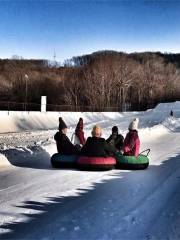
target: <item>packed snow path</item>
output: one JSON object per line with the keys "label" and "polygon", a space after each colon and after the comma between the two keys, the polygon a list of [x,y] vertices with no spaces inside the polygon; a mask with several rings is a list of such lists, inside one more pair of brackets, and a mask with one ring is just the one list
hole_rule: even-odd
{"label": "packed snow path", "polygon": [[[3,135],[1,139],[7,139],[6,143],[2,141],[1,152],[11,164],[0,169],[0,239],[97,239],[147,239],[145,240],[154,239],[180,239],[180,148],[179,144],[180,140],[180,123],[179,119],[166,118],[166,120],[159,119],[159,124],[155,123],[155,117],[158,122],[157,116],[152,117],[149,113],[132,113],[122,117],[122,119],[116,119],[112,121],[120,124],[124,134],[130,118],[131,119],[138,114],[143,127],[139,130],[142,143],[142,150],[148,147],[152,150],[150,157],[151,163],[148,169],[144,171],[132,171],[114,170],[107,172],[83,172],[75,170],[57,170],[51,168],[49,160],[50,156],[55,150],[55,146],[52,137],[55,131],[43,131],[41,137],[34,138],[37,132],[31,132],[29,138],[23,138],[27,133],[19,133],[16,143],[10,140],[10,135]],[[104,127],[106,127],[105,136],[109,134],[111,122],[104,119]],[[88,127],[88,134],[93,124],[98,121],[93,121]],[[18,143],[20,136],[22,136],[21,147]]]}

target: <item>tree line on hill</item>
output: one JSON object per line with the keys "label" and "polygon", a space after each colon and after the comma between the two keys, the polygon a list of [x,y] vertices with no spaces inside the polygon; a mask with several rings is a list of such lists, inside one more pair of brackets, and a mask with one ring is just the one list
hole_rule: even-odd
{"label": "tree line on hill", "polygon": [[[75,57],[65,61],[64,66],[52,65],[46,60],[5,59],[0,61],[0,102],[4,101],[17,102],[21,103],[26,101],[29,103],[39,104],[41,95],[47,96],[48,104],[57,105],[66,105],[71,106],[71,110],[90,111],[104,111],[109,110],[113,111],[134,110],[144,110],[155,105],[159,102],[163,102],[180,100],[180,54],[165,54],[158,52],[133,53],[129,54],[121,52],[109,51],[100,51],[92,54]],[[27,93],[25,90],[27,86]]]}

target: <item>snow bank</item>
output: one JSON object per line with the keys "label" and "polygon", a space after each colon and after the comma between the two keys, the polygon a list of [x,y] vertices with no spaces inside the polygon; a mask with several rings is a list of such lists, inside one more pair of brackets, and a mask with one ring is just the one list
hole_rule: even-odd
{"label": "snow bank", "polygon": [[174,110],[180,110],[180,101],[176,101],[176,102],[163,103],[159,103],[155,108],[155,110],[161,111],[165,111],[169,110],[167,111]]}
{"label": "snow bank", "polygon": [[100,123],[104,124],[103,123],[105,119],[109,119],[109,120],[122,118],[123,116],[122,114],[118,113],[91,113],[85,112],[87,113],[75,112],[48,112],[44,113],[38,112],[15,112],[0,111],[0,133],[17,132],[28,130],[42,130],[57,129],[58,127],[58,119],[61,115],[62,116],[68,126],[75,127],[80,117],[83,117],[87,124],[87,125],[93,123],[91,122]]}
{"label": "snow bank", "polygon": [[180,117],[180,101],[176,101],[176,102],[165,103],[161,103],[156,106],[154,110],[156,111],[165,112],[170,112],[172,110],[175,114],[177,113]]}
{"label": "snow bank", "polygon": [[114,112],[93,112],[95,113],[87,112],[48,112],[44,113],[38,112],[22,112],[14,111],[10,112],[4,111],[0,111],[0,133],[17,132],[28,130],[32,131],[35,130],[43,130],[58,129],[58,119],[61,115],[63,117],[69,127],[75,128],[77,122],[80,117],[83,117],[87,127],[90,126],[92,127],[92,123],[95,124],[99,124],[103,127],[109,127],[108,121],[111,125],[116,125],[120,127],[120,129],[127,129],[129,122],[135,117],[140,117],[140,127],[151,127],[163,121],[167,117],[172,109],[175,117],[180,117],[180,100],[179,102],[169,103],[162,103],[158,104],[156,108],[152,110],[148,110],[144,112],[126,112],[122,113]]}
{"label": "snow bank", "polygon": [[3,167],[11,165],[7,158],[2,154],[0,154],[0,168]]}
{"label": "snow bank", "polygon": [[180,119],[172,117],[168,117],[170,118],[166,118],[163,122],[162,124],[168,129],[172,131],[179,132],[180,132]]}
{"label": "snow bank", "polygon": [[176,132],[180,132],[180,119],[178,118],[170,117],[166,117],[163,121],[152,127],[148,127],[142,128],[139,130],[139,134],[142,140],[143,139],[148,137],[152,142],[153,138],[156,139],[159,137],[163,137],[161,136],[170,132],[168,131]]}
{"label": "snow bank", "polygon": [[50,129],[56,127],[59,114],[57,113],[50,113],[30,112],[11,112],[1,111],[0,114],[0,133],[15,132],[17,132],[27,130],[35,130]]}

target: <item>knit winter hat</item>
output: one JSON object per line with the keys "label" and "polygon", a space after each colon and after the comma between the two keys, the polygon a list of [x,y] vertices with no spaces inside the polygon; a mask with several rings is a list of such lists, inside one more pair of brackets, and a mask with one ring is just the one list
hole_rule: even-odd
{"label": "knit winter hat", "polygon": [[113,134],[114,133],[118,133],[118,127],[117,126],[113,126],[112,129]]}
{"label": "knit winter hat", "polygon": [[79,121],[76,127],[75,131],[77,134],[78,131],[82,131],[83,129],[83,119],[81,118],[79,118]]}
{"label": "knit winter hat", "polygon": [[63,121],[62,117],[59,117],[59,130],[61,130],[67,128],[67,126],[65,122]]}
{"label": "knit winter hat", "polygon": [[101,137],[102,133],[102,130],[100,126],[99,125],[95,125],[93,128],[92,132],[92,136],[97,137]]}
{"label": "knit winter hat", "polygon": [[129,124],[129,130],[137,130],[138,128],[139,120],[140,119],[136,118]]}

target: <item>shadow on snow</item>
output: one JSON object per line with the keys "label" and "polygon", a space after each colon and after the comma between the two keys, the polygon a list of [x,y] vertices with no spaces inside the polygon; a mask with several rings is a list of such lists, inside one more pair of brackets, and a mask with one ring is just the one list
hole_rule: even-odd
{"label": "shadow on snow", "polygon": [[6,157],[11,164],[17,167],[29,168],[42,169],[52,169],[50,162],[50,158],[51,158],[48,152],[47,152],[40,146],[35,146],[28,148],[23,148],[25,147],[14,149],[0,150],[0,153],[6,156]]}
{"label": "shadow on snow", "polygon": [[[156,189],[160,189],[164,181],[168,181],[169,177],[180,167],[180,154],[165,161],[160,165],[150,165],[148,169],[143,171],[113,171],[107,176],[108,178],[97,183],[93,183],[89,188],[83,189],[77,189],[77,193],[73,196],[47,197],[46,202],[32,201],[26,201],[19,204],[18,202],[16,207],[26,209],[28,213],[21,214],[27,219],[22,222],[14,222],[0,226],[1,229],[8,229],[10,232],[2,234],[0,237],[2,239],[58,239],[118,239],[138,239],[134,233],[140,233],[143,227],[143,232],[150,234],[152,225],[157,224],[151,220],[151,226],[149,229],[148,220],[140,225],[136,218],[135,209],[138,209],[142,215],[146,212],[141,212],[141,206],[147,201],[147,197],[152,195]],[[163,205],[161,206],[157,214],[161,214]],[[149,205],[146,211],[151,211]],[[163,227],[166,231],[166,221]],[[180,210],[180,204],[176,211]]]}

